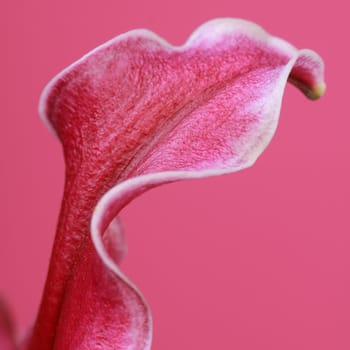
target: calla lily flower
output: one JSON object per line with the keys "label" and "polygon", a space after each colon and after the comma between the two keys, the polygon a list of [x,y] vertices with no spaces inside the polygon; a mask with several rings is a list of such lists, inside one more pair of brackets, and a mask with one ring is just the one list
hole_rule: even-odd
{"label": "calla lily flower", "polygon": [[125,245],[122,228],[118,218],[120,211],[133,199],[153,187],[179,180],[231,173],[251,166],[269,143],[277,126],[284,89],[288,81],[295,85],[311,100],[321,96],[325,91],[323,62],[317,54],[309,50],[298,50],[285,41],[270,35],[254,23],[236,19],[219,19],[208,22],[197,29],[183,46],[173,46],[152,32],[145,30],[135,30],[119,36],[94,50],[56,76],[45,89],[40,99],[40,114],[46,124],[62,143],[66,165],[66,180],[61,210],[46,284],[39,312],[35,324],[20,348],[27,350],[84,350],[88,349],[119,350],[147,350],[151,347],[152,323],[149,307],[138,289],[123,273],[118,266],[124,255]]}

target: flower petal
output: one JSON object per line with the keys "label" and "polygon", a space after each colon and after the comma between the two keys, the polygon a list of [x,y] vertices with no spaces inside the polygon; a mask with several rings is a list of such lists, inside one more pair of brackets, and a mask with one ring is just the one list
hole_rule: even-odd
{"label": "flower petal", "polygon": [[236,171],[252,165],[268,144],[276,130],[285,84],[289,80],[311,98],[319,97],[324,91],[322,60],[314,52],[307,50],[299,51],[283,40],[271,36],[254,24],[243,20],[221,19],[208,22],[195,31],[184,46],[174,47],[147,30],[136,30],[120,36],[94,50],[53,79],[43,93],[39,112],[49,127],[62,141],[66,162],[66,187],[49,274],[41,308],[31,342],[31,349],[85,349],[93,347],[107,349],[149,349],[151,337],[151,319],[147,306],[139,292],[116,266],[120,259],[119,238],[119,225],[113,221],[123,207],[136,197],[150,188],[170,181],[215,175]]}
{"label": "flower petal", "polygon": [[15,346],[14,331],[11,318],[4,302],[0,299],[0,349],[3,350],[14,350],[18,347]]}
{"label": "flower petal", "polygon": [[114,220],[105,233],[101,242],[104,248],[98,255],[91,245],[86,249],[74,276],[66,290],[67,295],[62,306],[59,322],[56,329],[55,349],[77,350],[86,349],[100,349],[107,350],[132,349],[139,350],[150,349],[151,339],[151,318],[149,310],[145,302],[135,286],[124,276],[115,263],[120,260],[120,223]]}

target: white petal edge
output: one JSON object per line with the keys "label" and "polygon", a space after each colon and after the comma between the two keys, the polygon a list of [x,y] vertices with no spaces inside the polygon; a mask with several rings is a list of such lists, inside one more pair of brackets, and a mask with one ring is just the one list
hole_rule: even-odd
{"label": "white petal edge", "polygon": [[234,34],[232,33],[241,32],[245,35],[257,41],[264,42],[279,50],[292,57],[299,51],[286,41],[277,37],[271,35],[261,27],[255,23],[247,20],[236,18],[221,18],[211,20],[201,25],[191,34],[186,42],[181,46],[173,46],[163,38],[157,34],[147,29],[135,29],[121,34],[98,46],[64,69],[49,81],[43,90],[39,100],[39,105],[38,109],[39,115],[48,129],[57,137],[57,133],[52,125],[46,112],[46,102],[54,85],[64,76],[95,53],[130,37],[137,36],[151,39],[159,43],[166,49],[177,51],[185,50],[189,47],[204,42],[209,42],[227,33]]}

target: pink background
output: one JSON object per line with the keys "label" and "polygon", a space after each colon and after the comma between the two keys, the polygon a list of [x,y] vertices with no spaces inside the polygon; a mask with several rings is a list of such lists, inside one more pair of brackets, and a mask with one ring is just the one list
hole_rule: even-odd
{"label": "pink background", "polygon": [[200,23],[215,17],[241,17],[255,21],[272,33],[286,39],[299,48],[308,47],[318,52],[325,59],[328,90],[324,98],[316,102],[310,102],[291,86],[287,88],[283,105],[280,124],[273,142],[253,168],[232,175],[164,186],[146,194],[131,204],[123,213],[130,253],[122,267],[143,292],[152,307],[155,325],[153,350],[171,349],[310,350],[350,350],[350,225],[349,214],[350,180],[350,119],[348,106],[349,50],[348,10],[342,1],[295,0],[287,2],[276,0],[235,2],[222,0],[132,1],[103,0],[17,1],[4,0],[0,4],[1,63],[0,68],[0,103],[1,117],[0,140],[1,181],[0,292],[9,301],[21,330],[28,325],[35,315],[45,277],[62,191],[64,169],[60,146],[37,117],[37,101],[42,88],[53,75],[91,49],[118,34],[137,27],[146,27],[158,33],[174,44],[181,44]]}

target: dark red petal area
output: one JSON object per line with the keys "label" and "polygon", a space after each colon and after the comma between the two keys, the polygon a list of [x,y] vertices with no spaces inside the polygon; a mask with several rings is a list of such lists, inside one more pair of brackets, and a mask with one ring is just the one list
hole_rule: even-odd
{"label": "dark red petal area", "polygon": [[7,308],[4,302],[0,298],[0,350],[16,350],[17,346],[15,345],[15,341],[14,330],[11,317]]}
{"label": "dark red petal area", "polygon": [[173,47],[151,32],[139,30],[122,35],[98,48],[58,75],[43,92],[40,108],[41,116],[62,142],[66,161],[66,186],[48,278],[41,307],[28,349],[42,350],[121,349],[145,350],[150,348],[151,336],[151,318],[146,304],[136,287],[122,274],[117,265],[122,256],[124,245],[119,224],[114,219],[123,207],[138,195],[150,188],[168,182],[188,178],[216,175],[239,170],[253,164],[269,142],[276,129],[284,88],[288,78],[303,90],[314,91],[319,82],[323,82],[323,65],[321,59],[311,51],[299,51],[284,41],[270,36],[254,24],[241,20],[224,19],[209,22],[196,30],[184,46]]}

